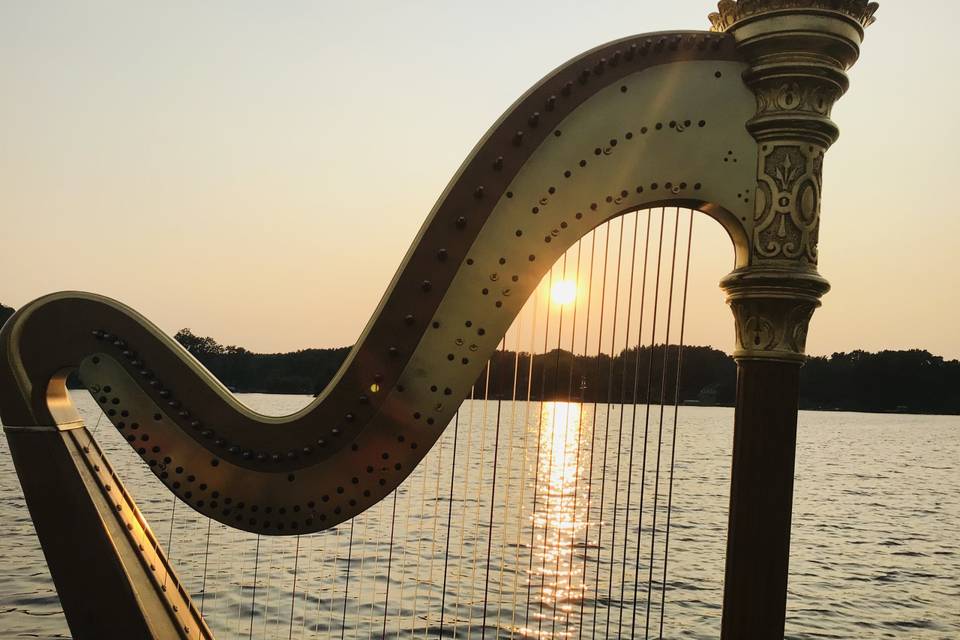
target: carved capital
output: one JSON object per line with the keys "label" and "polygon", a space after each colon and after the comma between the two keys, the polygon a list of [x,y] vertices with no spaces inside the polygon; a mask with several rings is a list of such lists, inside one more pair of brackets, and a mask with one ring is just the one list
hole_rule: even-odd
{"label": "carved capital", "polygon": [[738,22],[759,14],[774,11],[802,8],[815,8],[843,13],[864,27],[871,25],[875,20],[874,15],[878,7],[878,3],[865,0],[721,0],[718,4],[718,11],[709,15],[713,31],[726,31]]}
{"label": "carved capital", "polygon": [[759,146],[752,255],[751,263],[761,267],[790,265],[805,271],[817,265],[822,165],[825,152],[835,142],[840,132],[830,116],[834,104],[846,91],[849,83],[846,72],[858,59],[865,28],[873,23],[878,4],[860,0],[723,0],[710,17],[714,30],[730,32],[749,65],[743,79],[756,95],[756,113],[746,124]]}
{"label": "carved capital", "polygon": [[759,359],[792,362],[802,362],[805,358],[806,337],[812,314],[820,304],[820,297],[829,290],[829,284],[814,271],[802,272],[779,269],[760,270],[746,269],[731,273],[721,284],[735,318],[736,340],[734,359]]}

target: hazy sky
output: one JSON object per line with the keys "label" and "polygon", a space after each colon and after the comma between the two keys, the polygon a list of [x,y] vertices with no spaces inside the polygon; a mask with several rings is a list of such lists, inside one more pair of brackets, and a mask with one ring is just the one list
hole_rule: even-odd
{"label": "hazy sky", "polygon": [[[129,303],[171,333],[183,327],[262,352],[351,344],[361,331],[430,208],[470,149],[502,112],[528,87],[563,61],[605,41],[650,30],[705,28],[712,3],[699,1],[493,2],[133,2],[5,2],[0,5],[0,302],[17,307],[51,290],[78,289],[102,293]],[[957,262],[960,218],[947,191],[960,174],[956,67],[959,52],[952,2],[886,0],[869,31],[862,60],[852,72],[853,90],[834,109],[843,137],[826,158],[820,271],[835,285],[814,321],[808,347],[815,355],[841,350],[919,347],[960,358],[960,267]],[[687,341],[731,349],[733,324],[715,283],[732,267],[732,253],[719,227],[699,229],[691,305],[697,314]]]}

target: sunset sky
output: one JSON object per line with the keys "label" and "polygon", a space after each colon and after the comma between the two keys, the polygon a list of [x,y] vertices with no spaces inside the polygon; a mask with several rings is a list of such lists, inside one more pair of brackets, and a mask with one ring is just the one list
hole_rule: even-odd
{"label": "sunset sky", "polygon": [[[546,1],[464,3],[434,2],[172,2],[5,2],[0,10],[0,302],[17,307],[50,291],[76,289],[103,293],[135,307],[171,334],[181,327],[259,352],[351,344],[365,325],[424,218],[470,149],[510,104],[550,70],[583,51],[613,39],[645,31],[706,28],[711,3],[697,0],[568,2]],[[960,218],[948,192],[960,173],[957,60],[960,55],[952,2],[886,0],[868,32],[862,59],[852,72],[852,90],[833,110],[842,137],[826,158],[820,270],[834,286],[814,320],[808,347],[809,353],[919,347],[952,358],[960,357],[960,267],[957,262]],[[697,229],[688,342],[732,349],[732,321],[716,283],[732,267],[732,251],[720,227],[704,219]]]}

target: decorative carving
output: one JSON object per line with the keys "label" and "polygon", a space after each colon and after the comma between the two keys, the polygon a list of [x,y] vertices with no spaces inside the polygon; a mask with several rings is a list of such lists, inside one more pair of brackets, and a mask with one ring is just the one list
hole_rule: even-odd
{"label": "decorative carving", "polygon": [[721,0],[718,4],[718,11],[709,15],[712,31],[719,32],[725,31],[738,22],[757,14],[786,9],[820,9],[838,12],[846,15],[865,28],[876,22],[874,15],[878,8],[878,3],[865,0],[738,0]]}
{"label": "decorative carving", "polygon": [[820,214],[820,201],[823,148],[811,145],[762,145],[759,160],[759,175],[755,211],[754,242],[754,256],[761,259],[797,259],[812,265],[817,263],[817,248]]}
{"label": "decorative carving", "polygon": [[815,309],[820,306],[820,298],[829,288],[829,284],[813,271],[799,272],[791,269],[750,267],[733,273],[721,283],[735,318],[736,340],[735,358],[761,358],[795,362],[803,360],[809,323]]}
{"label": "decorative carving", "polygon": [[777,114],[787,112],[829,117],[833,104],[839,97],[839,91],[831,91],[831,85],[824,84],[802,83],[798,81],[779,83],[756,88],[756,93],[758,104],[757,115]]}
{"label": "decorative carving", "polygon": [[738,301],[731,301],[730,305],[735,317],[736,339],[735,357],[739,359],[746,358],[757,358],[795,361],[804,359],[807,332],[810,320],[814,311],[819,304],[814,302],[799,302],[783,299],[749,299]]}
{"label": "decorative carving", "polygon": [[739,50],[751,67],[742,77],[757,98],[756,114],[745,125],[759,146],[750,267],[732,273],[723,284],[736,319],[738,358],[770,358],[795,361],[803,359],[809,319],[830,285],[816,273],[823,157],[840,133],[830,118],[832,107],[849,86],[846,70],[856,62],[865,27],[873,23],[877,4],[866,0],[722,0],[710,18],[714,30],[732,34]]}

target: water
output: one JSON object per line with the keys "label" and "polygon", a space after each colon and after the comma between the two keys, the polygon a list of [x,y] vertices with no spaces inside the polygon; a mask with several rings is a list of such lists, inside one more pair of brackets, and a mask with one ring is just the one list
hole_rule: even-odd
{"label": "water", "polygon": [[[625,408],[557,403],[524,403],[468,402],[461,409],[456,427],[457,465],[453,467],[454,426],[397,494],[362,515],[351,523],[317,535],[295,538],[261,538],[257,562],[256,537],[210,524],[180,503],[171,529],[172,497],[105,420],[97,427],[98,409],[86,394],[76,393],[76,403],[161,540],[172,539],[170,554],[179,574],[218,637],[383,637],[406,637],[481,637],[486,599],[486,637],[621,637],[658,637],[663,598],[663,638],[716,638],[719,634],[731,438],[732,409],[683,407],[679,410],[666,591],[661,586],[674,421],[672,408],[663,413],[659,482],[655,473],[661,420],[658,410]],[[787,634],[789,638],[898,638],[939,639],[960,637],[960,475],[960,418],[803,412],[800,421]],[[5,439],[0,439],[0,555],[5,579],[0,584],[0,633],[5,637],[70,637],[14,474]],[[308,397],[250,395],[240,398],[259,411],[281,415],[304,405]],[[495,427],[499,407],[501,429],[490,529]],[[644,426],[648,425],[646,479],[641,483]],[[345,596],[347,566],[351,580]]]}

